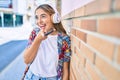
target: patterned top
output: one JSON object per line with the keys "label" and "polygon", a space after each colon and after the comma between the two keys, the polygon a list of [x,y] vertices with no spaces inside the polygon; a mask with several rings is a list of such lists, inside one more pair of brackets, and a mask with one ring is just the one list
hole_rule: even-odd
{"label": "patterned top", "polygon": [[[57,79],[58,78],[57,80],[62,80],[63,72],[63,62],[69,62],[70,61],[71,51],[71,45],[70,41],[71,43],[70,38],[68,35],[64,35],[61,33],[59,33],[57,38],[58,50],[59,57],[57,69],[57,75],[58,73],[57,77],[58,75]],[[33,31],[32,30],[31,34],[29,38],[28,45],[29,47],[34,40],[37,34],[37,32],[34,28]]]}

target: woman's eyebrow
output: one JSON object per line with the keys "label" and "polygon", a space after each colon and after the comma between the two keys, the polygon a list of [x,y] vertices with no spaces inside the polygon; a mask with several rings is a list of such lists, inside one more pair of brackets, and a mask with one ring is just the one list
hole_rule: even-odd
{"label": "woman's eyebrow", "polygon": [[45,16],[47,14],[39,14],[41,15],[37,14],[39,15],[35,15],[35,18],[37,18],[41,16]]}
{"label": "woman's eyebrow", "polygon": [[43,14],[38,15],[40,14],[38,14],[34,15],[36,16],[47,15],[43,13]]}
{"label": "woman's eyebrow", "polygon": [[39,16],[43,16],[47,14],[42,14]]}

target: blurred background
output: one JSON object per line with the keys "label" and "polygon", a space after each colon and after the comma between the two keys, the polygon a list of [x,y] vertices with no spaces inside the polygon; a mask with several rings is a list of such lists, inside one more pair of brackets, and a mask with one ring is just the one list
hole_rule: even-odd
{"label": "blurred background", "polygon": [[71,44],[72,54],[70,64],[70,80],[120,80],[120,0],[0,0],[0,80],[20,80],[26,66],[23,61],[23,52],[27,43],[27,40],[29,36],[31,31],[35,26],[34,11],[36,7],[40,4],[44,2],[50,2],[56,7],[58,11],[61,15],[63,25],[71,39]]}
{"label": "blurred background", "polygon": [[34,9],[40,4],[44,2],[50,1],[49,2],[53,3],[54,6],[55,4],[55,0],[0,0],[0,80],[20,80],[22,76],[26,65],[24,64],[23,60],[23,56],[22,54],[27,44],[27,40],[29,37],[30,33],[33,28],[35,24],[34,21]]}

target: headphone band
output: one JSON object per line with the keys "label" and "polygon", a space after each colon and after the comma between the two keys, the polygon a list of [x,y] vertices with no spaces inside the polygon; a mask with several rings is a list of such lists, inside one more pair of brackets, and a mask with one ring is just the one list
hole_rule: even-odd
{"label": "headphone band", "polygon": [[52,22],[55,24],[60,23],[61,20],[60,15],[55,6],[55,5],[52,4],[52,3],[48,3],[46,2],[41,4],[38,6],[46,4],[50,6],[55,12],[52,16]]}

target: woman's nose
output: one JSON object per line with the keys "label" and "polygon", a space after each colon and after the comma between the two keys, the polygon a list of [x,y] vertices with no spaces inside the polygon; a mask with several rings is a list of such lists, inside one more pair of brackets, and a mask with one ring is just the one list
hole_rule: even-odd
{"label": "woman's nose", "polygon": [[42,22],[41,18],[38,18],[37,21],[37,23],[41,23]]}

